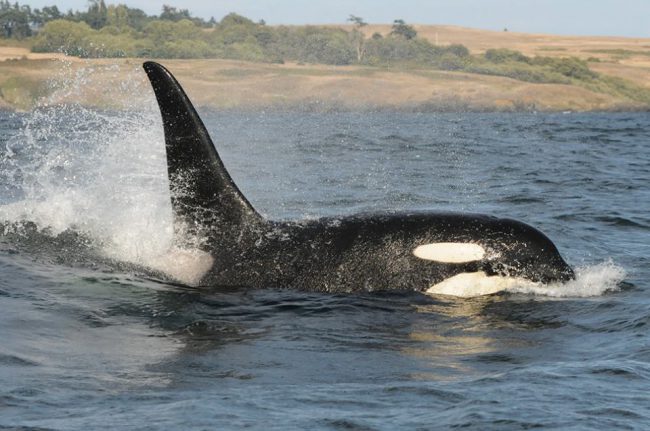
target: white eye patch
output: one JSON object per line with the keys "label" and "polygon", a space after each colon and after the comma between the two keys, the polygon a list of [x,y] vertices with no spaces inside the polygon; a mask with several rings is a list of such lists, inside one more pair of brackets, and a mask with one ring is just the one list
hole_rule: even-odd
{"label": "white eye patch", "polygon": [[421,259],[445,263],[464,263],[483,259],[486,253],[484,248],[477,244],[471,243],[463,243],[441,242],[422,245],[417,247],[413,250],[413,254],[417,257]]}

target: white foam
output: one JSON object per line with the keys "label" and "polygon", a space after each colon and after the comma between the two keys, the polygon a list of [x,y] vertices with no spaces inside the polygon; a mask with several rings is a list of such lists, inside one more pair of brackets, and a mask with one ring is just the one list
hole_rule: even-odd
{"label": "white foam", "polygon": [[184,249],[172,247],[165,254],[150,257],[147,261],[147,265],[152,268],[164,272],[175,279],[183,283],[190,285],[197,285],[208,271],[210,270],[214,262],[214,258],[208,253],[195,249]]}
{"label": "white foam", "polygon": [[[199,280],[209,264],[208,259],[196,249],[197,239],[185,238],[183,244],[175,243],[164,147],[164,136],[157,105],[143,72],[135,67],[123,86],[104,86],[99,82],[92,82],[92,77],[112,72],[115,67],[110,65],[100,72],[101,65],[79,70],[63,69],[54,86],[57,90],[26,116],[24,125],[20,132],[8,142],[2,163],[3,176],[24,194],[18,200],[0,207],[0,221],[16,222],[32,221],[41,229],[56,235],[68,229],[83,232],[93,239],[107,257],[151,267],[166,272],[180,281],[192,284]],[[79,105],[56,105],[63,101],[72,101],[84,94],[88,87],[109,92],[115,101],[128,101],[120,109],[108,112],[84,108]]]}
{"label": "white foam", "polygon": [[576,271],[576,279],[566,283],[554,283],[546,285],[540,284],[536,284],[516,286],[506,290],[512,292],[559,298],[591,297],[603,295],[605,293],[619,290],[619,284],[626,278],[626,271],[622,268],[609,260],[599,264],[577,268]]}

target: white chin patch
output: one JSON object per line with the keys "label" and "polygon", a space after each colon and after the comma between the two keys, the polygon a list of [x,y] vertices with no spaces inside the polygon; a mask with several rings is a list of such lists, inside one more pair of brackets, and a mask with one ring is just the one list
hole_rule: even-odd
{"label": "white chin patch", "polygon": [[489,276],[484,272],[465,273],[458,274],[443,281],[429,288],[425,293],[433,295],[445,295],[461,297],[472,297],[491,294],[516,287],[522,287],[536,284],[531,281],[517,277]]}
{"label": "white chin patch", "polygon": [[413,250],[413,254],[420,259],[445,263],[464,263],[483,259],[486,253],[484,248],[476,243],[466,243],[440,242],[442,243],[433,243],[419,246]]}

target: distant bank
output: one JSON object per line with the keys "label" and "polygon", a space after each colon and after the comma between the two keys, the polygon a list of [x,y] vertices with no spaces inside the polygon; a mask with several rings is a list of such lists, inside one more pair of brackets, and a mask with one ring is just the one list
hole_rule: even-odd
{"label": "distant bank", "polygon": [[[463,44],[475,55],[491,49],[506,49],[520,52],[530,57],[539,56],[556,58],[575,57],[585,61],[602,79],[591,85],[528,82],[503,76],[413,67],[341,66],[291,63],[277,64],[224,60],[159,60],[171,68],[198,105],[215,108],[258,109],[268,108],[324,110],[333,109],[396,109],[426,111],[601,111],[650,110],[650,39],[607,37],[573,37],[489,31],[446,26],[415,26],[419,35],[438,45]],[[131,106],[134,91],[149,91],[140,82],[144,77],[139,71],[140,59],[79,59],[56,54],[32,54],[26,47],[0,47],[0,109],[29,109],[38,104],[78,103],[90,106],[120,108]],[[369,25],[365,31],[369,34],[390,32],[391,26]]]}

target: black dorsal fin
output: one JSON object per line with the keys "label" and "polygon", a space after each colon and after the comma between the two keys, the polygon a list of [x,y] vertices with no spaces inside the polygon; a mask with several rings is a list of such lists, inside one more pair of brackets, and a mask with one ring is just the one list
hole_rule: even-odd
{"label": "black dorsal fin", "polygon": [[181,86],[169,71],[160,64],[153,62],[145,62],[143,66],[152,85],[162,116],[166,146],[168,172],[172,194],[171,200],[175,216],[186,222],[191,230],[196,231],[207,228],[224,229],[231,229],[248,224],[257,224],[263,220],[233,182],[218,154],[202,121]]}

